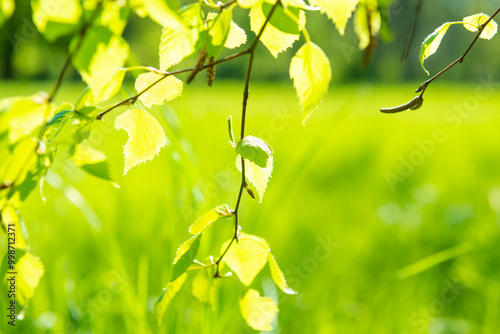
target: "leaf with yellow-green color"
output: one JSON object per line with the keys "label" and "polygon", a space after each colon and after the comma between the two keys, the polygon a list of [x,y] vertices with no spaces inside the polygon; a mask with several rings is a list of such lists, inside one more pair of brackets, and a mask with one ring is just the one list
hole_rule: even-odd
{"label": "leaf with yellow-green color", "polygon": [[232,10],[226,9],[218,14],[212,13],[207,14],[207,22],[209,26],[207,42],[206,44],[208,57],[218,57],[226,42],[230,31],[232,19]]}
{"label": "leaf with yellow-green color", "polygon": [[[300,35],[287,33],[280,30],[268,22],[260,39],[261,41],[276,59],[278,54],[292,46],[295,41],[299,39]],[[266,20],[266,16],[264,12],[264,1],[260,0],[258,4],[252,6],[250,13],[250,20],[251,30],[257,34],[259,33]],[[305,25],[305,16],[302,14],[302,20]]]}
{"label": "leaf with yellow-green color", "polygon": [[14,145],[12,149],[5,146],[0,146],[0,184],[21,184],[27,177],[28,172],[32,169],[36,168],[38,161],[37,155],[34,154],[39,142],[35,137],[28,137],[22,139]]}
{"label": "leaf with yellow-green color", "polygon": [[[463,24],[466,29],[473,32],[477,32],[481,27],[489,19],[488,15],[481,13],[473,15],[463,18]],[[491,20],[481,33],[480,38],[486,39],[490,39],[498,32],[498,27],[497,23],[493,20]]]}
{"label": "leaf with yellow-green color", "polygon": [[222,204],[213,209],[210,210],[197,219],[189,228],[189,233],[194,234],[198,234],[204,231],[216,221],[223,218],[229,217],[233,215],[233,213],[226,204]]}
{"label": "leaf with yellow-green color", "polygon": [[249,289],[243,298],[239,302],[241,313],[247,324],[255,330],[264,331],[269,331],[273,329],[271,324],[276,315],[278,308],[275,302],[270,297],[261,297],[258,291],[251,289]]}
{"label": "leaf with yellow-green color", "polygon": [[162,75],[152,72],[144,73],[138,76],[135,83],[135,88],[138,94],[152,85],[155,84],[139,97],[139,98],[144,105],[149,108],[154,104],[161,105],[166,101],[170,101],[178,97],[182,94],[183,86],[183,82],[172,75],[165,77]]}
{"label": "leaf with yellow-green color", "polygon": [[[258,201],[261,202],[268,184],[269,179],[271,176],[273,168],[273,158],[272,156],[268,158],[267,163],[265,169],[259,166],[253,162],[245,159],[245,175],[246,181]],[[236,164],[237,169],[241,172],[242,171],[241,160],[241,156],[237,155]]]}
{"label": "leaf with yellow-green color", "polygon": [[262,0],[237,0],[239,6],[243,8],[247,8],[247,9],[252,7],[259,3]]}
{"label": "leaf with yellow-green color", "polygon": [[134,9],[141,17],[147,15],[154,21],[159,25],[163,26],[167,24],[172,21],[178,20],[178,16],[173,10],[169,8],[166,1],[162,0],[130,0],[130,7]]}
{"label": "leaf with yellow-green color", "polygon": [[0,0],[0,27],[2,26],[5,21],[11,17],[15,9],[15,4],[14,0]]}
{"label": "leaf with yellow-green color", "polygon": [[274,257],[270,251],[268,261],[272,278],[278,287],[284,292],[288,294],[297,294],[297,292],[287,286],[286,280],[283,273],[279,267]]}
{"label": "leaf with yellow-green color", "polygon": [[39,129],[52,114],[51,107],[44,95],[35,95],[31,97],[21,98],[14,101],[7,113],[1,121],[8,125],[8,137],[10,142],[14,143],[24,137],[32,135],[38,135]]}
{"label": "leaf with yellow-green color", "polygon": [[183,243],[178,249],[173,264],[174,265],[172,275],[171,282],[174,281],[185,272],[192,263],[196,256],[198,251],[201,239],[201,233],[192,237]]}
{"label": "leaf with yellow-green color", "polygon": [[53,118],[45,124],[43,134],[43,138],[45,141],[49,141],[55,138],[59,132],[65,124],[70,118],[75,108],[69,103],[65,102],[55,109]]}
{"label": "leaf with yellow-green color", "polygon": [[212,277],[206,269],[201,269],[203,270],[199,270],[196,276],[193,281],[192,290],[192,294],[202,302],[204,302],[210,305],[213,310],[215,307],[215,300],[216,284],[217,280]]}
{"label": "leaf with yellow-green color", "polygon": [[[268,258],[268,250],[266,247],[267,243],[262,239],[258,237],[241,233],[238,243],[233,242],[233,243],[227,252],[223,260],[246,286],[250,285],[254,278],[262,269],[266,263]],[[222,248],[222,252],[226,249],[230,241],[227,241]]]}
{"label": "leaf with yellow-green color", "polygon": [[231,21],[231,23],[229,33],[226,41],[224,45],[224,47],[228,48],[229,49],[233,49],[238,47],[246,43],[247,39],[247,36],[245,30],[240,27],[233,21]]}
{"label": "leaf with yellow-green color", "polygon": [[185,281],[187,277],[187,273],[185,273],[174,281],[169,283],[164,289],[164,291],[156,303],[154,308],[153,313],[159,325],[161,325],[166,309],[170,302],[181,288]]}
{"label": "leaf with yellow-green color", "polygon": [[82,12],[79,0],[32,0],[31,3],[33,11],[33,21],[38,29],[49,41],[53,41],[59,37],[68,33],[77,28]]}
{"label": "leaf with yellow-green color", "polygon": [[295,88],[297,92],[302,110],[303,115],[302,120],[304,125],[311,114],[318,106],[327,92],[331,77],[331,70],[329,60],[321,49],[312,42],[308,42],[301,47],[291,61],[290,66],[290,76],[293,80]]}
{"label": "leaf with yellow-green color", "polygon": [[263,140],[259,138],[252,136],[246,136],[237,142],[236,147],[236,151],[241,157],[254,163],[258,166],[262,168],[266,168],[269,159],[272,158],[273,152],[271,147]]}
{"label": "leaf with yellow-green color", "polygon": [[[24,307],[26,306],[33,295],[41,277],[43,276],[44,268],[40,260],[29,252],[25,252],[20,258],[16,260],[15,268],[16,268],[15,282],[16,288],[16,299],[19,304]],[[7,280],[12,277],[7,273],[4,281],[10,282]]]}
{"label": "leaf with yellow-green color", "polygon": [[111,177],[109,173],[109,169],[106,155],[102,152],[92,147],[85,144],[78,144],[75,148],[74,153],[71,158],[75,164],[83,170],[92,175],[97,177],[108,181],[112,181]]}
{"label": "leaf with yellow-green color", "polygon": [[152,160],[160,150],[166,143],[166,139],[164,131],[156,119],[148,113],[140,109],[131,109],[118,116],[115,121],[115,128],[119,130],[123,129],[127,131],[129,138],[124,148],[125,164],[124,175],[134,166],[147,160]]}
{"label": "leaf with yellow-green color", "polygon": [[[371,36],[377,36],[380,30],[381,26],[381,17],[380,12],[376,9],[370,9],[370,16],[367,12],[367,7],[364,5],[359,5],[355,15],[354,22],[354,30],[358,37],[359,41],[359,49],[364,50],[368,46],[370,42]],[[368,22],[368,18],[370,18],[370,22]]]}
{"label": "leaf with yellow-green color", "polygon": [[1,211],[1,219],[4,226],[5,231],[11,232],[15,233],[15,239],[14,237],[15,242],[13,246],[17,249],[27,249],[27,242],[25,237],[26,231],[24,225],[20,223],[22,222],[19,214],[15,208],[10,205],[6,205]]}
{"label": "leaf with yellow-green color", "polygon": [[346,26],[348,21],[355,9],[357,5],[359,0],[310,0],[310,4],[313,6],[317,6],[322,10],[320,11],[324,13],[332,20],[340,34],[340,35],[344,35]]}
{"label": "leaf with yellow-green color", "polygon": [[422,44],[420,54],[420,62],[422,67],[429,76],[430,74],[427,70],[424,65],[425,60],[436,52],[443,38],[451,24],[450,22],[446,22],[435,30],[434,32],[427,36]]}

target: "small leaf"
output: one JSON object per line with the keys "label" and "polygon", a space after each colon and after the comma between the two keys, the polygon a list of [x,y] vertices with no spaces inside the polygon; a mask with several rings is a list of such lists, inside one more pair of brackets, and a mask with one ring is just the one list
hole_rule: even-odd
{"label": "small leaf", "polygon": [[189,233],[194,234],[199,234],[206,230],[210,226],[219,219],[229,217],[233,215],[233,213],[226,204],[217,206],[216,208],[210,210],[197,219],[189,228]]}
{"label": "small leaf", "polygon": [[198,234],[189,239],[182,244],[178,249],[173,264],[174,265],[171,280],[169,281],[173,282],[184,273],[193,262],[197,254],[199,247],[201,239],[201,234]]}
{"label": "small leaf", "polygon": [[[366,49],[369,46],[372,36],[377,36],[380,30],[381,24],[381,17],[380,12],[376,9],[370,9],[370,16],[367,12],[367,7],[364,5],[359,5],[355,15],[354,22],[354,29],[358,37],[359,41],[359,49],[362,50]],[[370,18],[370,21],[367,19]]]}
{"label": "small leaf", "polygon": [[266,142],[259,138],[252,136],[247,136],[237,142],[236,148],[236,152],[244,158],[254,163],[261,168],[266,168],[269,158],[271,158],[273,153],[271,147]]}
{"label": "small leaf", "polygon": [[206,269],[198,270],[198,273],[193,281],[192,290],[192,294],[202,302],[204,302],[210,305],[213,310],[215,307],[215,298],[216,284],[217,280],[212,277]]}
{"label": "small leaf", "polygon": [[52,140],[59,132],[65,124],[68,119],[69,119],[74,108],[71,104],[65,102],[58,107],[54,112],[54,117],[50,121],[45,124],[43,139],[47,141]]}
{"label": "small leaf", "polygon": [[187,277],[187,273],[185,273],[174,281],[169,283],[164,289],[164,291],[156,303],[154,308],[153,313],[157,321],[159,326],[161,325],[166,309],[170,302],[181,288],[185,281]]}
{"label": "small leaf", "polygon": [[[266,241],[255,236],[249,235],[242,233],[239,239],[238,243],[233,243],[226,254],[223,260],[246,286],[250,285],[257,274],[262,270],[268,259],[268,251],[266,248]],[[230,241],[227,241],[222,248],[222,252],[226,249]]]}
{"label": "small leaf", "polygon": [[135,83],[136,92],[139,93],[161,79],[161,81],[156,84],[140,96],[139,99],[143,102],[146,107],[150,108],[153,104],[160,105],[164,104],[164,100],[170,101],[178,97],[182,94],[183,86],[183,82],[172,75],[165,77],[156,73],[150,72],[139,75]]}
{"label": "small leaf", "polygon": [[[256,199],[261,203],[266,189],[268,181],[271,176],[273,168],[273,157],[271,156],[267,161],[266,167],[263,168],[250,161],[245,159],[245,177],[249,187],[250,187],[253,194],[256,195]],[[236,166],[239,171],[242,172],[241,160],[241,156],[238,154],[236,161]]]}
{"label": "small leaf", "polygon": [[237,0],[239,6],[243,8],[250,8],[254,6],[260,2],[262,0]]}
{"label": "small leaf", "polygon": [[8,230],[8,225],[14,226],[15,239],[15,243],[14,245],[16,249],[26,249],[27,247],[26,237],[22,234],[26,234],[26,230],[21,222],[21,218],[19,214],[14,207],[10,205],[6,205],[6,206],[2,208],[0,217],[6,231]]}
{"label": "small leaf", "polygon": [[332,20],[340,34],[340,35],[344,35],[346,26],[349,19],[354,11],[359,0],[319,0],[310,0],[310,5],[320,7],[322,13],[324,13]]}
{"label": "small leaf", "polygon": [[297,294],[297,292],[290,288],[289,288],[287,284],[283,273],[280,269],[273,255],[269,252],[269,256],[268,261],[272,277],[277,286],[284,292],[288,294]]}
{"label": "small leaf", "polygon": [[79,167],[88,173],[97,177],[108,181],[112,181],[111,177],[109,173],[109,169],[106,155],[102,152],[92,147],[82,144],[78,144],[80,145],[76,145],[75,151],[72,157],[73,162]]}
{"label": "small leaf", "polygon": [[245,30],[240,27],[233,21],[231,21],[231,23],[229,33],[226,41],[224,45],[224,47],[228,48],[229,49],[233,49],[238,47],[246,43],[247,39],[247,36]]}
{"label": "small leaf", "polygon": [[147,160],[152,160],[155,156],[166,143],[166,139],[164,131],[156,119],[146,112],[140,109],[131,109],[118,116],[115,121],[115,128],[119,130],[124,129],[129,133],[129,139],[124,147],[125,163],[124,175],[134,166]]}
{"label": "small leaf", "polygon": [[269,331],[273,329],[271,324],[276,315],[278,308],[274,301],[268,297],[261,297],[258,291],[251,289],[249,289],[243,298],[239,302],[242,315],[249,326],[256,330],[265,331]]}
{"label": "small leaf", "polygon": [[429,76],[430,74],[424,66],[424,61],[436,52],[443,38],[447,31],[450,26],[450,22],[447,22],[439,27],[432,33],[426,37],[421,47],[420,56],[420,62],[422,67]]}
{"label": "small leaf", "polygon": [[302,120],[304,125],[311,114],[318,106],[327,92],[331,77],[331,70],[329,60],[321,49],[315,43],[310,42],[303,45],[292,59],[290,65],[290,76],[293,80],[300,102],[303,114]]}
{"label": "small leaf", "polygon": [[212,13],[208,13],[207,17],[207,21],[209,25],[208,33],[209,39],[207,45],[207,52],[209,57],[218,57],[226,42],[230,31],[232,19],[232,10],[225,9],[219,14]]}
{"label": "small leaf", "polygon": [[[15,281],[16,291],[15,296],[17,301],[21,306],[25,307],[33,296],[35,288],[37,287],[40,279],[44,273],[44,269],[43,265],[39,259],[30,253],[18,250],[16,253],[16,262],[15,266],[16,270]],[[2,282],[8,283],[7,279],[11,278],[12,275],[7,272]]]}
{"label": "small leaf", "polygon": [[[463,18],[464,23],[464,27],[468,30],[473,32],[477,32],[481,27],[489,18],[487,14],[480,13]],[[486,39],[490,39],[497,33],[498,27],[497,23],[492,19],[488,24],[483,30],[480,36],[480,38]]]}

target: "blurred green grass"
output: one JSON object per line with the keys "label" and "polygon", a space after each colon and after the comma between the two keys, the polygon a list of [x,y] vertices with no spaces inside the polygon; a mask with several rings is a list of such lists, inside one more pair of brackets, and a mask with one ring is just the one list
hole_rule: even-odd
{"label": "blurred green grass", "polygon": [[[269,296],[279,296],[279,312],[274,333],[498,333],[500,329],[499,230],[500,200],[500,138],[497,134],[500,125],[498,84],[487,89],[478,81],[467,84],[436,83],[427,91],[423,108],[396,115],[382,115],[377,109],[406,102],[418,84],[394,86],[365,83],[334,87],[304,128],[301,124],[300,110],[291,84],[252,85],[246,133],[264,138],[275,149],[274,171],[262,204],[245,197],[241,213],[243,231],[267,238],[291,286],[300,292],[296,297],[278,294],[266,268],[251,285]],[[42,258],[46,271],[23,321],[17,321],[17,333],[252,333],[239,315],[238,300],[245,290],[233,280],[221,280],[218,285],[218,303],[214,311],[191,296],[189,280],[168,309],[162,327],[158,328],[150,310],[169,277],[176,247],[189,237],[187,227],[203,212],[222,203],[234,204],[240,179],[234,165],[235,155],[228,141],[226,117],[231,114],[238,129],[242,91],[242,82],[216,82],[215,87],[187,86],[181,98],[152,111],[164,127],[170,143],[153,161],[134,168],[123,177],[122,147],[128,136],[113,129],[113,119],[120,111],[113,112],[96,126],[91,142],[102,147],[111,160],[111,171],[121,189],[80,172],[65,162],[64,140],[60,146],[61,158],[56,162],[45,189],[47,200],[43,205],[37,193],[31,195],[21,211],[29,230],[33,253]],[[202,240],[200,259],[219,252],[220,245],[231,236],[231,223],[222,220],[212,227]],[[50,83],[3,83],[0,96],[27,95],[50,87]],[[66,83],[58,98],[75,102],[82,86]],[[433,139],[434,131],[441,131],[439,142]],[[389,175],[400,177],[397,182],[388,182]]]}

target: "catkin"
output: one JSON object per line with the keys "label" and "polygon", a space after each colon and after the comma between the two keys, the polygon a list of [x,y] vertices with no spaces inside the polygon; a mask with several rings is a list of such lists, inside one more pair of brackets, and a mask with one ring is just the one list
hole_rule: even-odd
{"label": "catkin", "polygon": [[207,82],[210,87],[212,86],[215,78],[215,74],[216,70],[215,65],[213,65],[215,61],[214,57],[210,57],[207,64],[212,65],[207,68]]}
{"label": "catkin", "polygon": [[204,46],[200,52],[197,63],[194,68],[187,80],[186,83],[188,84],[194,79],[198,72],[202,70],[206,60],[207,55],[206,46]]}

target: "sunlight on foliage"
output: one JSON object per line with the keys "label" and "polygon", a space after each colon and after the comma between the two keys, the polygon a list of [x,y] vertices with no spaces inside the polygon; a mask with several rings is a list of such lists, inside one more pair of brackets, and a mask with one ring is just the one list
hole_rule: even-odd
{"label": "sunlight on foliage", "polygon": [[238,47],[246,43],[247,39],[247,36],[245,30],[240,27],[233,21],[231,21],[231,24],[228,36],[224,46],[225,47],[229,49],[233,49]]}
{"label": "sunlight on foliage", "polygon": [[279,267],[274,257],[270,251],[269,253],[268,259],[271,275],[272,277],[277,286],[284,292],[288,294],[297,294],[297,292],[292,289],[287,285],[285,277],[283,273]]}
{"label": "sunlight on foliage", "polygon": [[202,302],[207,303],[213,309],[215,309],[215,298],[216,286],[218,281],[212,277],[206,269],[200,269],[194,279],[192,285],[192,293],[196,298]]}
{"label": "sunlight on foliage", "polygon": [[[267,187],[268,181],[271,176],[273,168],[273,157],[271,156],[267,161],[266,167],[263,168],[250,161],[245,159],[245,177],[249,187],[252,189],[253,193],[258,201],[261,202]],[[241,161],[241,157],[239,154],[236,159],[236,166],[238,171],[242,171]]]}
{"label": "sunlight on foliage", "polygon": [[138,76],[135,84],[135,88],[138,93],[141,92],[158,81],[158,83],[149,89],[138,98],[145,106],[149,108],[153,105],[162,105],[166,99],[166,101],[170,101],[182,95],[183,87],[183,82],[172,75],[166,77],[156,73],[151,72],[147,73],[144,73]]}
{"label": "sunlight on foliage", "polygon": [[272,299],[268,297],[261,297],[258,291],[251,289],[249,289],[243,298],[239,302],[242,315],[249,326],[256,330],[265,331],[269,331],[273,329],[271,323],[275,317],[278,311],[278,307]]}
{"label": "sunlight on foliage", "polygon": [[232,19],[232,10],[223,10],[220,14],[211,13],[207,14],[207,21],[209,26],[208,35],[209,43],[207,43],[207,53],[209,57],[218,57],[224,46],[228,38],[228,35],[230,31]]}
{"label": "sunlight on foliage", "polygon": [[232,212],[226,204],[217,206],[216,208],[210,210],[197,219],[189,228],[189,233],[194,234],[198,234],[203,232],[209,227],[216,221],[220,219],[232,216],[233,214]]}
{"label": "sunlight on foliage", "polygon": [[[488,15],[481,13],[466,17],[463,19],[464,23],[464,27],[468,30],[473,32],[477,32],[482,25],[489,19]],[[491,39],[498,31],[498,27],[497,23],[492,19],[488,24],[483,30],[479,38],[487,39]]]}
{"label": "sunlight on foliage", "polygon": [[341,36],[344,35],[346,26],[348,21],[356,7],[359,0],[337,0],[333,1],[329,0],[310,0],[310,5],[320,7],[321,11],[326,14],[334,23]]}
{"label": "sunlight on foliage", "polygon": [[375,36],[379,33],[381,25],[381,19],[380,12],[377,10],[370,9],[370,22],[368,22],[367,8],[366,5],[360,5],[356,11],[354,21],[354,30],[358,37],[359,41],[359,49],[364,50],[369,45],[371,36]]}
{"label": "sunlight on foliage", "polygon": [[290,76],[293,80],[295,88],[297,92],[302,110],[303,115],[302,120],[304,124],[312,113],[318,106],[327,92],[331,77],[331,70],[329,60],[322,50],[318,46],[311,42],[303,45],[292,59],[290,65]]}
{"label": "sunlight on foliage", "polygon": [[183,274],[178,278],[174,281],[169,283],[164,289],[164,291],[156,303],[154,309],[153,313],[159,325],[161,325],[166,309],[170,302],[181,288],[183,285],[187,277],[187,274]]}
{"label": "sunlight on foliage", "polygon": [[273,152],[271,147],[266,142],[259,138],[252,136],[245,136],[244,138],[238,141],[236,147],[236,151],[241,157],[254,163],[258,166],[262,168],[266,168],[269,160],[272,156]]}
{"label": "sunlight on foliage", "polygon": [[17,273],[16,278],[16,299],[22,306],[26,306],[33,295],[34,291],[38,284],[40,279],[44,273],[44,268],[41,262],[38,258],[27,252],[17,261],[16,266]]}
{"label": "sunlight on foliage", "polygon": [[122,129],[126,130],[129,135],[129,139],[124,147],[125,164],[124,175],[134,166],[147,160],[152,160],[160,150],[166,143],[166,139],[164,131],[156,119],[145,111],[138,109],[131,109],[118,116],[115,121],[115,128],[118,130]]}
{"label": "sunlight on foliage", "polygon": [[6,232],[8,229],[9,225],[12,225],[15,232],[15,248],[20,249],[27,249],[27,243],[25,238],[23,235],[24,228],[21,224],[21,218],[15,208],[11,205],[7,205],[1,210],[0,215],[3,224]]}
{"label": "sunlight on foliage", "polygon": [[11,108],[2,121],[7,123],[9,131],[8,136],[10,142],[13,143],[24,137],[34,134],[38,129],[50,115],[50,106],[46,101],[46,97],[39,95],[25,98],[20,98],[14,101]]}
{"label": "sunlight on foliage", "polygon": [[439,46],[451,23],[447,22],[437,28],[434,32],[427,36],[423,43],[421,47],[420,56],[420,62],[422,67],[429,76],[430,74],[424,66],[424,61],[429,57],[435,53],[439,47]]}
{"label": "sunlight on foliage", "polygon": [[109,169],[106,155],[102,152],[90,146],[84,144],[80,144],[75,147],[74,155],[72,155],[72,159],[76,166],[80,167],[80,168],[88,173],[97,177],[105,180],[112,181],[111,177],[109,173]]}
{"label": "sunlight on foliage", "polygon": [[79,0],[32,0],[31,3],[33,10],[33,21],[38,29],[49,41],[53,41],[59,37],[74,30],[79,22],[82,12]]}
{"label": "sunlight on foliage", "polygon": [[196,256],[198,251],[201,239],[201,233],[192,237],[182,244],[178,249],[176,253],[176,256],[173,262],[174,267],[173,268],[172,276],[170,282],[174,281],[185,272],[192,263]]}
{"label": "sunlight on foliage", "polygon": [[169,20],[165,21],[163,26],[159,50],[160,62],[160,69],[164,71],[168,70],[171,66],[176,65],[186,57],[192,54],[195,50],[196,39],[193,38],[193,30],[196,31],[195,29],[191,29],[176,15],[172,15]]}

